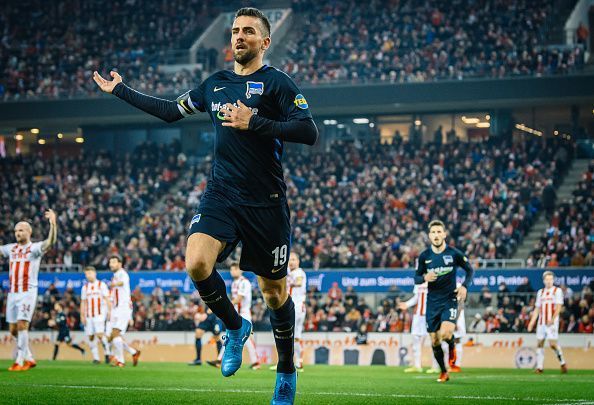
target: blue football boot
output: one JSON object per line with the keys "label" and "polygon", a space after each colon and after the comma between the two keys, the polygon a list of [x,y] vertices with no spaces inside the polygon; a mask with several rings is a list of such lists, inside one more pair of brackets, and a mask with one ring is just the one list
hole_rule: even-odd
{"label": "blue football boot", "polygon": [[297,373],[296,371],[291,374],[277,373],[276,384],[275,388],[274,395],[271,401],[271,405],[293,405],[295,398],[297,382]]}
{"label": "blue football boot", "polygon": [[224,339],[223,345],[226,347],[222,358],[221,367],[222,376],[228,377],[234,374],[241,367],[243,348],[250,336],[252,331],[252,326],[251,322],[242,317],[242,325],[240,329],[236,330],[227,330]]}

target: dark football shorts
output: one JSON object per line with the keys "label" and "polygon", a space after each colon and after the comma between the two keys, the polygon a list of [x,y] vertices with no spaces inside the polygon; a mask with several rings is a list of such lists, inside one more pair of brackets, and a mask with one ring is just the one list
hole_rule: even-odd
{"label": "dark football shorts", "polygon": [[57,339],[56,340],[57,342],[61,342],[70,343],[71,341],[70,331],[68,330],[60,330],[58,333]]}
{"label": "dark football shorts", "polygon": [[458,304],[456,298],[444,298],[440,300],[430,300],[428,297],[427,304],[426,319],[428,332],[437,332],[440,328],[442,322],[449,322],[456,323],[458,315]]}
{"label": "dark football shorts", "polygon": [[204,233],[220,241],[226,242],[225,248],[217,258],[217,262],[223,262],[241,241],[242,249],[240,264],[242,270],[253,272],[257,275],[268,279],[277,280],[286,276],[291,243],[290,211],[286,202],[276,206],[266,207],[256,207],[237,204],[217,193],[205,193],[200,202],[199,209],[192,219],[189,230],[188,236],[197,233]]}
{"label": "dark football shorts", "polygon": [[211,313],[212,314],[208,314],[207,318],[203,321],[197,324],[196,328],[201,329],[205,331],[213,333],[215,335],[219,335],[223,329],[223,325],[221,321],[215,315]]}

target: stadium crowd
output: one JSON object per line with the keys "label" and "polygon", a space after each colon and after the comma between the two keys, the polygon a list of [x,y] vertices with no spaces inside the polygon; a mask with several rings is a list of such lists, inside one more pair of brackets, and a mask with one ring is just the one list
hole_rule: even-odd
{"label": "stadium crowd", "polygon": [[[281,67],[299,82],[320,83],[347,81],[356,83],[369,81],[410,82],[477,77],[564,74],[575,72],[583,66],[583,47],[545,47],[545,34],[555,10],[553,1],[523,0],[519,2],[496,0],[438,2],[434,0],[419,3],[412,0],[380,2],[294,0],[293,7],[301,24],[294,38],[288,42]],[[255,3],[251,1],[238,0],[221,4],[196,0],[176,0],[145,2],[134,0],[117,0],[110,2],[108,14],[102,1],[69,0],[57,2],[35,0],[17,1],[9,0],[0,6],[0,100],[100,96],[91,78],[94,69],[104,73],[115,67],[130,85],[140,91],[156,94],[180,93],[199,84],[205,74],[218,68],[221,51],[201,48],[196,53],[202,68],[166,73],[160,66],[177,62],[172,54],[181,49],[183,54],[219,13]]]}
{"label": "stadium crowd", "polygon": [[[370,305],[371,299],[364,294],[359,294],[349,287],[344,291],[335,284],[327,293],[321,293],[312,287],[308,293],[305,326],[305,331],[354,332],[358,331],[377,332],[410,332],[412,312],[399,309],[399,304],[411,296],[395,289],[376,301],[377,306]],[[534,308],[536,292],[529,284],[521,285],[513,292],[503,283],[495,294],[487,290],[469,295],[466,313],[467,330],[471,333],[504,333],[527,332],[527,326]],[[205,310],[198,294],[185,295],[175,288],[166,292],[157,286],[150,294],[143,294],[139,287],[133,290],[134,319],[129,330],[146,331],[189,331],[195,328],[195,316]],[[574,291],[563,285],[565,304],[560,319],[560,333],[593,333],[594,319],[594,302],[592,286],[585,287],[580,291]],[[65,309],[70,329],[81,330],[80,315],[80,292],[68,287],[62,294],[53,284],[40,296],[32,324],[32,330],[49,330],[48,320],[54,317],[54,302],[60,302]],[[267,320],[268,315],[259,289],[254,286],[252,311],[255,330],[268,330],[271,326]],[[5,291],[0,294],[0,310],[6,295]],[[5,311],[0,312],[0,326],[4,325],[3,319]]]}
{"label": "stadium crowd", "polygon": [[[419,149],[407,142],[397,141],[389,145],[376,142],[337,142],[310,154],[291,149],[284,160],[293,228],[292,250],[300,254],[304,268],[347,267],[412,267],[418,254],[425,248],[425,224],[433,217],[442,218],[449,226],[450,242],[465,251],[471,260],[509,258],[543,205],[540,198],[546,183],[558,181],[571,155],[570,147],[554,139],[545,144],[539,140],[516,143],[502,142],[431,144]],[[184,270],[185,244],[187,225],[197,208],[208,177],[211,156],[196,164],[188,164],[177,143],[166,146],[141,145],[135,153],[122,159],[102,154],[64,159],[45,160],[26,157],[1,160],[0,186],[1,224],[0,243],[11,243],[13,218],[30,218],[38,239],[42,238],[45,225],[37,213],[48,206],[59,212],[60,233],[58,246],[43,263],[93,263],[105,269],[107,254],[117,253],[124,256],[128,270]],[[228,261],[239,260],[239,246]],[[587,231],[577,233],[579,238],[590,237]],[[178,176],[183,167],[184,176]]]}
{"label": "stadium crowd", "polygon": [[[18,1],[10,0],[0,5],[0,99],[59,98],[78,96],[99,96],[91,76],[93,71],[116,68],[131,85],[139,90],[154,93],[170,93],[186,91],[202,81],[202,70],[186,70],[173,74],[166,74],[159,69],[159,65],[168,61],[170,51],[189,48],[201,32],[224,7],[215,3],[196,0],[174,0],[143,2],[136,0],[116,0],[109,2],[109,13],[104,2],[96,0],[67,0],[58,2],[35,0]],[[218,56],[217,50],[200,49],[197,56],[205,69],[213,70]],[[243,3],[237,1],[223,5],[227,8]]]}
{"label": "stadium crowd", "polygon": [[302,15],[302,25],[297,36],[287,43],[282,68],[299,82],[328,83],[344,81],[354,83],[375,81],[390,82],[417,82],[475,77],[492,77],[497,78],[509,76],[567,74],[581,69],[584,63],[583,46],[546,46],[546,34],[557,11],[555,1],[524,0],[512,2],[505,0],[455,1],[443,2],[434,0],[422,2],[408,0],[384,2],[376,0],[370,2],[294,0],[292,7]]}
{"label": "stadium crowd", "polygon": [[[58,244],[44,256],[43,264],[56,265],[60,269],[67,268],[74,264],[87,264],[103,258],[112,240],[122,232],[135,226],[145,210],[167,192],[178,176],[180,167],[185,162],[179,155],[179,143],[156,146],[150,142],[138,146],[132,154],[115,157],[103,152],[92,153],[84,152],[76,156],[44,158],[40,156],[22,156],[0,159],[0,244],[13,243],[14,239],[13,229],[16,218],[30,221],[34,231],[33,240],[42,240],[47,234],[48,226],[42,215],[47,208],[53,208],[58,214]],[[8,261],[3,257],[0,261],[8,269]],[[137,242],[142,244],[142,234]]]}
{"label": "stadium crowd", "polygon": [[587,171],[583,174],[582,179],[570,199],[559,204],[555,208],[550,219],[550,225],[536,245],[529,259],[529,265],[556,267],[563,266],[594,266],[594,258],[594,165],[591,165]]}

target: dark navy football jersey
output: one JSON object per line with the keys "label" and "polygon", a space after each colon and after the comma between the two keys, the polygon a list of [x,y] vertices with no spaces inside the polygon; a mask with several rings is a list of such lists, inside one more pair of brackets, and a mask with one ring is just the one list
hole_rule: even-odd
{"label": "dark navy football jersey", "polygon": [[445,250],[441,253],[435,253],[430,247],[422,252],[419,257],[415,277],[415,282],[421,285],[424,281],[423,276],[428,272],[433,271],[438,275],[436,280],[428,283],[428,293],[427,298],[431,300],[438,299],[452,298],[456,296],[455,292],[456,288],[456,268],[459,267],[465,269],[466,275],[463,285],[467,287],[471,285],[472,279],[473,271],[465,255],[457,249],[447,246]]}
{"label": "dark navy football jersey", "polygon": [[62,331],[68,331],[69,329],[66,316],[63,312],[61,312],[56,315],[56,324],[59,330]]}
{"label": "dark navy football jersey", "polygon": [[221,126],[224,121],[222,110],[227,102],[237,106],[238,99],[252,110],[254,114],[275,121],[303,120],[312,118],[305,98],[289,76],[276,68],[265,65],[257,71],[249,75],[243,76],[230,71],[220,71],[213,74],[197,88],[178,98],[181,113],[185,116],[201,111],[209,114],[215,129],[214,159],[206,193],[217,193],[239,204],[254,206],[272,206],[282,204],[286,198],[286,189],[281,161],[283,153],[283,142],[279,139],[261,136],[256,131],[242,130]]}

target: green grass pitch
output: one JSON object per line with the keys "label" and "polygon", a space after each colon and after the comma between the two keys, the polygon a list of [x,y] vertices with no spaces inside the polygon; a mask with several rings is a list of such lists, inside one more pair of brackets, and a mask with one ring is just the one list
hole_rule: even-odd
{"label": "green grass pitch", "polygon": [[[141,363],[135,368],[115,369],[103,364],[99,365],[71,361],[40,361],[38,367],[27,372],[8,373],[9,362],[2,361],[0,373],[0,403],[107,404],[111,403],[162,404],[261,404],[270,402],[276,374],[267,368],[255,371],[244,368],[230,378],[221,377],[220,370],[207,366],[192,367],[177,363]],[[558,370],[548,370],[542,375],[534,375],[531,370],[467,369],[460,374],[454,374],[447,384],[436,383],[437,375],[405,374],[401,368],[374,366],[310,366],[298,377],[298,392],[296,404],[339,404],[432,403],[509,403],[513,401],[535,404],[594,404],[594,371],[571,371],[566,375],[560,375]]]}

